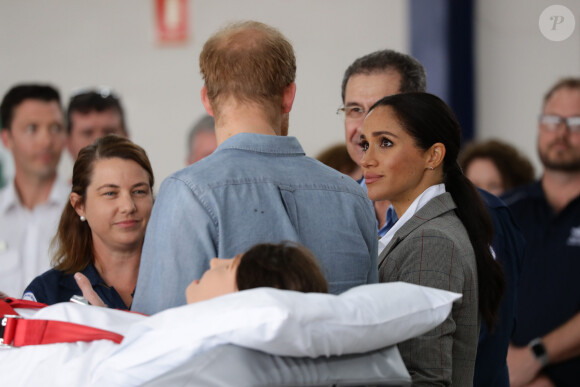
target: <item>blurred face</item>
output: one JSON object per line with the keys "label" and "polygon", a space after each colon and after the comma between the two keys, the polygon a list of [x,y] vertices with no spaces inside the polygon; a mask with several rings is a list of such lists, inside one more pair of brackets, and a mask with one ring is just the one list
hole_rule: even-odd
{"label": "blurred face", "polygon": [[348,152],[352,160],[360,165],[361,160],[363,153],[359,144],[364,118],[372,105],[383,97],[399,93],[401,81],[401,77],[399,73],[395,71],[367,74],[357,74],[350,77],[346,85],[344,106],[345,108],[345,139]]}
{"label": "blurred face", "polygon": [[497,196],[499,196],[504,193],[505,189],[502,180],[501,174],[491,159],[487,158],[474,158],[468,165],[465,172],[465,176],[476,186],[485,190]]}
{"label": "blurred face", "polygon": [[42,100],[26,99],[14,109],[14,116],[10,130],[2,130],[2,139],[5,146],[13,155],[16,173],[25,175],[31,178],[42,179],[52,178],[56,175],[56,171],[66,140],[66,134],[63,122],[63,115],[58,102],[54,101],[47,102]]}
{"label": "blurred face", "polygon": [[188,156],[187,165],[191,164],[196,162],[211,154],[217,147],[217,141],[215,133],[209,132],[199,132],[192,141],[190,145],[191,152]]}
{"label": "blurred face", "polygon": [[200,280],[195,280],[186,288],[186,297],[187,303],[192,303],[211,299],[223,295],[238,291],[236,279],[237,269],[241,260],[244,255],[240,254],[232,259],[225,259],[213,258],[210,262],[210,269],[206,271]]}
{"label": "blurred face", "polygon": [[[573,172],[580,171],[580,132],[572,132],[562,123],[551,130],[545,125],[540,124],[539,128],[538,145],[539,156],[546,169]],[[562,88],[555,92],[545,105],[543,112],[544,115],[556,115],[564,118],[580,116],[580,89]]]}
{"label": "blurred face", "polygon": [[92,111],[86,114],[78,112],[74,112],[70,115],[71,125],[71,131],[68,140],[68,148],[72,158],[76,161],[79,151],[84,147],[90,145],[96,140],[109,134],[114,134],[125,137],[128,135],[123,127],[120,114],[114,108],[100,112],[96,111]]}
{"label": "blurred face", "polygon": [[361,144],[364,153],[361,164],[367,187],[369,198],[373,200],[388,200],[392,202],[398,215],[402,216],[401,208],[407,209],[413,200],[427,188],[423,183],[428,158],[427,153],[417,147],[415,141],[400,125],[391,107],[377,107],[365,118],[361,136]]}
{"label": "blurred face", "polygon": [[85,204],[77,203],[79,199],[78,195],[71,193],[71,202],[79,215],[84,215],[91,229],[95,251],[121,251],[133,251],[141,248],[147,224],[152,210],[153,202],[148,173],[135,161],[118,158],[110,158],[96,161],[90,183],[87,188]]}

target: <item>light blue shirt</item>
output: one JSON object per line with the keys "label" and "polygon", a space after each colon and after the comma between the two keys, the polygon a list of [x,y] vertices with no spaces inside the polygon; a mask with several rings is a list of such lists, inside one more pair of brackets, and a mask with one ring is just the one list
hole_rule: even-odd
{"label": "light blue shirt", "polygon": [[289,137],[241,133],[223,142],[212,155],[171,175],[162,183],[148,226],[142,254],[139,277],[132,309],[149,315],[173,306],[185,305],[185,289],[192,280],[200,278],[209,267],[209,260],[214,257],[231,258],[258,243],[288,240],[302,243],[315,254],[329,283],[330,292],[336,294],[358,285],[377,282],[377,231],[373,207],[365,192],[354,180],[306,156],[296,137]]}

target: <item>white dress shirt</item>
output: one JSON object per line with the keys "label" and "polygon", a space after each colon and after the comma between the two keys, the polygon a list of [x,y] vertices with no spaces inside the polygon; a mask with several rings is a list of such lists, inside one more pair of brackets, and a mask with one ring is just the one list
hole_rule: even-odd
{"label": "white dress shirt", "polygon": [[22,205],[15,187],[13,179],[0,193],[0,291],[5,293],[12,297],[20,298],[25,287],[38,275],[49,269],[51,256],[49,249],[50,243],[56,232],[65,203],[67,203],[70,192],[70,185],[56,179],[46,202],[36,206],[31,210]]}

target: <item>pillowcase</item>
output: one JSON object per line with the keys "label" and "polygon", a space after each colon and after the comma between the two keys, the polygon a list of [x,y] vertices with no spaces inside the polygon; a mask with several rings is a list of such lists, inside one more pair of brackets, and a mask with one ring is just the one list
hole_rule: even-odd
{"label": "pillowcase", "polygon": [[267,288],[254,289],[230,294],[215,299],[163,311],[132,325],[122,342],[115,351],[96,367],[91,374],[91,384],[134,385],[144,383],[184,363],[193,356],[223,344],[232,344],[276,355],[304,357],[313,357],[362,353],[386,347],[427,332],[443,322],[450,312],[452,305],[461,295],[438,289],[400,282],[358,286],[340,295],[305,293]]}

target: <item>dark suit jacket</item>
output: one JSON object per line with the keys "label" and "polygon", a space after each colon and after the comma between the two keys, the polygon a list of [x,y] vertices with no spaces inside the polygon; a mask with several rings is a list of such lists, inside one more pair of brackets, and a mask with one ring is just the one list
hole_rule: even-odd
{"label": "dark suit jacket", "polygon": [[432,199],[397,231],[390,242],[379,256],[379,282],[402,281],[451,291],[462,294],[462,298],[454,303],[450,315],[440,326],[425,334],[399,344],[399,349],[415,385],[442,385],[469,386],[473,384],[474,369],[479,331],[478,286],[477,271],[474,252],[467,233],[462,223],[454,212],[456,206],[450,194],[445,193]]}

